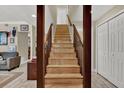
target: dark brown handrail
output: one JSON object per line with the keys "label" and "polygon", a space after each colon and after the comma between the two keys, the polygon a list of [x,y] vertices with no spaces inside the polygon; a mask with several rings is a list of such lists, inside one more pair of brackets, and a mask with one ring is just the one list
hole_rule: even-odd
{"label": "dark brown handrail", "polygon": [[82,42],[79,34],[75,25],[73,24],[74,31],[75,35],[77,35],[78,38],[80,43],[81,43],[81,44],[83,48],[83,43]]}
{"label": "dark brown handrail", "polygon": [[[73,23],[74,33],[74,45],[76,53],[76,55],[78,59],[78,63],[80,66],[80,71],[83,76],[83,45],[81,39],[77,30],[74,24]],[[82,32],[82,34],[83,34],[83,33]]]}
{"label": "dark brown handrail", "polygon": [[[76,53],[76,55],[78,59],[78,63],[80,66],[80,71],[83,76],[83,68],[82,70],[83,66],[83,44],[81,40],[80,36],[76,27],[74,24],[72,25],[72,23],[69,16],[67,15],[67,16],[70,26],[74,26],[73,27],[73,40]],[[82,34],[83,34],[83,33],[82,32]],[[81,53],[81,51],[82,51],[82,52]]]}
{"label": "dark brown handrail", "polygon": [[69,22],[69,25],[72,26],[72,23],[70,19],[69,15],[67,15],[67,18]]}
{"label": "dark brown handrail", "polygon": [[46,67],[48,64],[48,58],[49,58],[52,45],[52,28],[53,24],[51,24],[49,28],[49,30],[46,37],[45,48],[45,52],[44,50],[45,54],[44,58],[45,56],[45,74],[46,72]]}

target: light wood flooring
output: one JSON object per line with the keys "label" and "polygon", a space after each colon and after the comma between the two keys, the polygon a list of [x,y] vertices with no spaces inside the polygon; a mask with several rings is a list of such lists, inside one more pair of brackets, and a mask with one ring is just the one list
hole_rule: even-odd
{"label": "light wood flooring", "polygon": [[[27,65],[25,64],[23,65],[22,65],[18,68],[13,70],[10,72],[7,73],[16,72],[25,72],[23,74],[14,80],[12,81],[3,88],[36,88],[36,80],[30,81],[32,80],[27,80]],[[101,76],[99,74],[93,73],[92,74],[92,87],[95,88],[114,88],[116,87]],[[47,88],[57,88],[62,87],[62,86],[56,85],[46,85]],[[72,86],[65,85],[65,86],[69,86],[66,88],[75,88],[73,87],[77,88],[81,88],[82,85],[78,85]],[[0,74],[6,72],[4,71],[0,71]],[[64,87],[64,84],[63,86]]]}

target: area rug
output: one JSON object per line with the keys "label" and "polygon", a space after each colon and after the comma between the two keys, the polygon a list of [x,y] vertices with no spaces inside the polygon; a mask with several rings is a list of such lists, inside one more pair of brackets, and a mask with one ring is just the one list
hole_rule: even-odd
{"label": "area rug", "polygon": [[9,73],[0,73],[0,88],[4,87],[6,85],[17,78],[24,73],[22,72],[11,72]]}

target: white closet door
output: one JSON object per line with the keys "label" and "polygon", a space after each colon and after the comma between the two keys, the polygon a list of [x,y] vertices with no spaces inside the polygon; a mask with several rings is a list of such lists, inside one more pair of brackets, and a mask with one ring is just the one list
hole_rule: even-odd
{"label": "white closet door", "polygon": [[99,70],[97,70],[99,74],[100,74],[104,77],[110,81],[118,87],[124,87],[124,13],[114,18],[102,25],[97,28],[97,49],[98,47],[97,56],[98,60],[97,61],[97,69]]}
{"label": "white closet door", "polygon": [[108,62],[108,24],[106,23],[98,27],[97,32],[99,33],[97,34],[98,40],[98,44],[97,42],[98,48],[98,66],[97,64],[98,68],[98,73],[104,76],[105,78],[107,75],[108,70],[107,72],[108,68],[107,70]]}
{"label": "white closet door", "polygon": [[109,72],[109,78],[113,83],[119,87],[124,87],[124,14],[122,14],[118,16],[110,21],[109,22],[109,69],[110,67]]}

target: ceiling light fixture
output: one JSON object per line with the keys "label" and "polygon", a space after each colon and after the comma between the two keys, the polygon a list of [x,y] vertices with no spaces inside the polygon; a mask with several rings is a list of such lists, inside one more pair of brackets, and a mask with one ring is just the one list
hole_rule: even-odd
{"label": "ceiling light fixture", "polygon": [[36,18],[36,15],[34,14],[33,13],[32,17]]}

